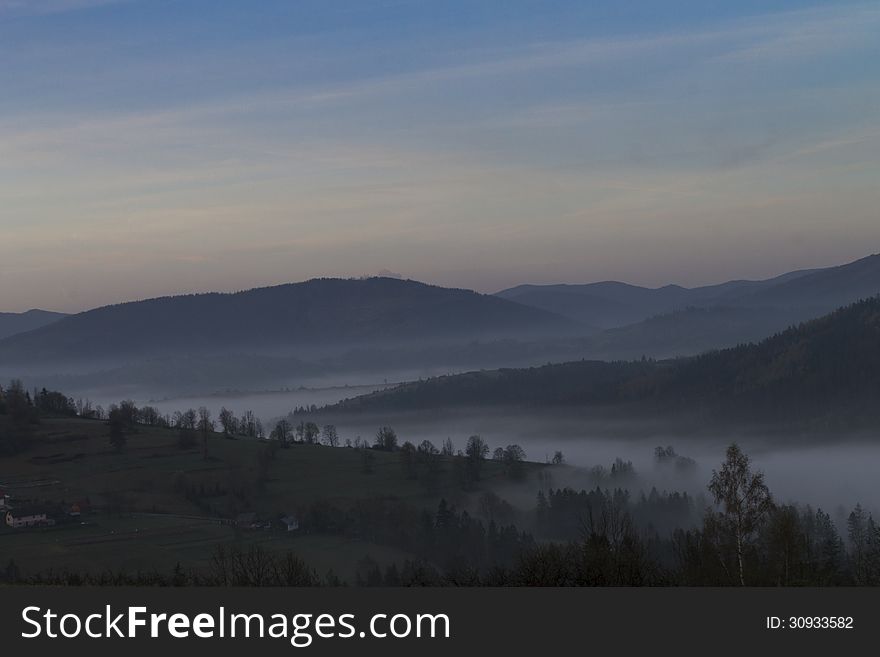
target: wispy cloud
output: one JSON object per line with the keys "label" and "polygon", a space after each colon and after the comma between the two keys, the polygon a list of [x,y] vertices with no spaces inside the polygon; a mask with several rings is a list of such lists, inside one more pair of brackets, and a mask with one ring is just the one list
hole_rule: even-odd
{"label": "wispy cloud", "polygon": [[[561,277],[615,276],[645,281],[694,252],[732,264],[736,244],[746,250],[759,233],[768,259],[804,232],[854,248],[880,236],[875,207],[880,200],[870,174],[877,169],[877,65],[861,55],[876,47],[871,35],[880,31],[880,12],[865,4],[773,14],[659,33],[613,34],[581,39],[499,40],[492,48],[441,43],[423,65],[343,67],[333,77],[278,69],[256,84],[223,68],[235,59],[238,73],[269,63],[259,43],[243,57],[235,48],[209,43],[185,63],[139,42],[135,62],[84,70],[84,88],[72,84],[55,104],[12,92],[0,106],[0,227],[0,297],[28,306],[38,303],[13,284],[38,269],[49,282],[68,264],[82,274],[81,293],[97,302],[136,282],[138,294],[175,291],[180,278],[211,280],[218,287],[395,268],[424,279],[435,273],[448,282],[480,286],[460,272],[482,272],[484,288],[520,281],[525,272]],[[0,17],[19,11],[69,11],[105,3],[0,0]],[[56,51],[34,59],[34,75],[51,81]],[[111,291],[100,273],[103,266],[127,273]],[[641,270],[626,277],[621,252],[637,254]],[[115,104],[117,90],[151,90]],[[200,87],[205,66],[223,83]],[[296,59],[303,41],[274,51]],[[99,49],[111,49],[128,37],[123,30]],[[820,62],[864,62],[857,67],[814,66]],[[833,215],[839,223],[834,233],[821,218]],[[388,52],[403,51],[412,44],[391,44]],[[161,81],[176,75],[176,84],[162,88]],[[18,76],[25,93],[31,80]]]}
{"label": "wispy cloud", "polygon": [[468,62],[433,67],[408,73],[371,78],[327,92],[326,99],[331,100],[367,94],[380,94],[393,89],[471,79],[489,79],[500,76],[525,76],[547,69],[577,69],[612,65],[626,59],[643,58],[658,54],[666,61],[677,52],[686,51],[693,56],[695,48],[705,51],[696,55],[692,62],[791,59],[836,51],[845,51],[876,44],[876,36],[880,27],[880,9],[871,3],[854,5],[842,4],[836,7],[782,12],[734,21],[727,25],[650,35],[638,34],[613,37],[530,43],[516,47],[470,52]]}
{"label": "wispy cloud", "polygon": [[736,46],[729,51],[717,57],[718,60],[733,62],[788,61],[819,56],[842,51],[850,51],[867,45],[877,47],[877,35],[880,30],[880,11],[875,3],[865,5],[836,7],[789,13],[784,15],[785,20],[771,20],[766,24],[756,25],[754,37]]}

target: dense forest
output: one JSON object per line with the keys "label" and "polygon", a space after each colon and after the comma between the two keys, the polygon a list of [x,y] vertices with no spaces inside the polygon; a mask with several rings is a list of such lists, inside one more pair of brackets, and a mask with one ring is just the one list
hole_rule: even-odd
{"label": "dense forest", "polygon": [[876,420],[880,409],[876,402],[880,394],[880,298],[873,297],[784,331],[755,344],[746,344],[689,358],[660,361],[648,359],[632,362],[579,361],[533,368],[473,372],[410,383],[349,400],[329,408],[327,412],[381,411],[492,405],[540,406],[581,406],[598,410],[625,405],[627,412],[660,415],[691,413],[739,422],[768,422],[834,428],[860,427]]}

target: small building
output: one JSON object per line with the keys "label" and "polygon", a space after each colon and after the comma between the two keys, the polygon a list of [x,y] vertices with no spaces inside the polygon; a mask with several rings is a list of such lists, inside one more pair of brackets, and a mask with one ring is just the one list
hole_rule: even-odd
{"label": "small building", "polygon": [[50,517],[50,510],[40,507],[19,507],[21,508],[8,509],[6,513],[6,525],[13,528],[44,526],[50,526],[55,524],[54,518]]}
{"label": "small building", "polygon": [[299,522],[297,518],[293,514],[289,514],[282,517],[280,521],[285,528],[287,532],[297,531],[299,528]]}
{"label": "small building", "polygon": [[69,508],[68,515],[72,517],[78,517],[90,513],[91,509],[90,501],[87,499],[74,502]]}

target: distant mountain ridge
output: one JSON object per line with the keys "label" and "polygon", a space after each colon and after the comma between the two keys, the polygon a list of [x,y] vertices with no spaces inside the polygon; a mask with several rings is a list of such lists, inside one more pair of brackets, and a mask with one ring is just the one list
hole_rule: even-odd
{"label": "distant mountain ridge", "polygon": [[428,339],[475,339],[486,336],[539,336],[581,332],[575,321],[542,310],[467,290],[444,288],[408,280],[377,278],[360,279],[322,279],[226,294],[213,293],[157,298],[102,307],[63,318],[56,323],[0,341],[0,366],[18,363],[55,363],[78,359],[139,358],[176,354],[223,353],[245,349],[257,352],[289,348],[319,349],[328,345],[372,343],[398,343]]}
{"label": "distant mountain ridge", "polygon": [[857,300],[874,296],[880,293],[880,255],[872,255],[847,264],[806,272],[799,276],[741,294],[733,299],[739,306],[770,306],[794,308],[819,308],[826,309],[840,306]]}
{"label": "distant mountain ridge", "polygon": [[672,285],[654,289],[613,282],[606,282],[583,285],[522,286],[498,293],[503,297],[595,325],[606,326],[604,330],[582,339],[579,352],[571,352],[573,356],[595,359],[631,359],[644,355],[656,358],[684,356],[758,340],[795,324],[818,317],[839,307],[880,293],[880,256],[873,255],[841,266],[791,272],[762,281],[738,280],[690,289]]}
{"label": "distant mountain ridge", "polygon": [[[190,394],[213,390],[212,381],[225,387],[269,387],[339,383],[361,380],[403,380],[482,368],[525,367],[552,362],[675,358],[756,341],[853,301],[880,292],[880,256],[872,256],[838,267],[792,272],[764,281],[741,280],[691,289],[670,285],[656,290],[612,282],[578,286],[528,286],[520,289],[555,301],[541,308],[523,303],[522,295],[511,294],[515,300],[388,277],[357,279],[320,279],[226,294],[214,293],[148,299],[94,309],[0,340],[0,378],[20,377],[30,385],[60,385],[66,390],[86,393],[109,386],[145,390],[149,395]],[[610,322],[636,320],[598,332],[591,325]],[[591,313],[598,306],[605,316]]]}
{"label": "distant mountain ridge", "polygon": [[542,309],[582,322],[607,329],[637,323],[650,317],[694,307],[705,308],[721,307],[784,310],[792,322],[818,316],[840,306],[880,293],[880,255],[875,254],[841,266],[793,271],[764,281],[736,280],[714,285],[691,288],[669,285],[658,288],[648,288],[610,281],[578,285],[523,285],[498,292],[497,296]]}
{"label": "distant mountain ridge", "polygon": [[0,313],[0,340],[7,337],[39,328],[55,322],[65,317],[65,314],[37,309],[33,309],[20,313]]}
{"label": "distant mountain ridge", "polygon": [[635,361],[623,362],[579,361],[532,368],[492,370],[439,377],[406,384],[341,402],[324,412],[380,412],[502,405],[537,407],[568,406],[595,408],[625,406],[631,413],[661,416],[677,412],[689,412],[741,421],[782,421],[795,425],[801,422],[830,429],[877,422],[880,410],[880,297],[873,297],[754,343],[674,361]]}

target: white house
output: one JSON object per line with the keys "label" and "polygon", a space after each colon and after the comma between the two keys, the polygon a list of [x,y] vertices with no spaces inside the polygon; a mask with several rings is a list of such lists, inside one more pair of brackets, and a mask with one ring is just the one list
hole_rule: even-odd
{"label": "white house", "polygon": [[24,508],[10,509],[6,511],[6,522],[7,526],[15,528],[41,526],[42,525],[55,525],[54,519],[50,518],[47,510],[33,507],[29,508],[23,507]]}
{"label": "white house", "polygon": [[295,531],[299,529],[299,524],[298,520],[293,514],[287,515],[281,518],[281,522],[285,527],[288,532]]}

